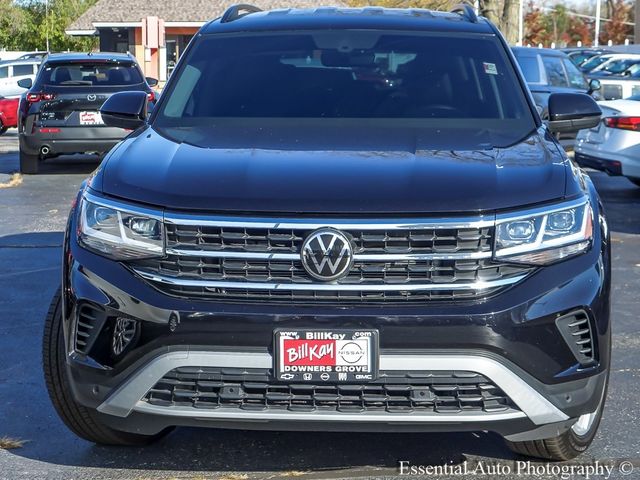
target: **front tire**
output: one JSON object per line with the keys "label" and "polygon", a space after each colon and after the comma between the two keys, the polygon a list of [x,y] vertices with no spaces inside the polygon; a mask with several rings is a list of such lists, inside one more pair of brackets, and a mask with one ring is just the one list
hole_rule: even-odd
{"label": "front tire", "polygon": [[20,172],[24,174],[37,174],[39,167],[39,155],[30,155],[20,150],[19,156],[20,166]]}
{"label": "front tire", "polygon": [[46,317],[43,342],[43,364],[45,380],[49,395],[55,409],[62,420],[69,429],[81,438],[97,444],[119,446],[138,446],[148,444],[164,436],[169,430],[164,431],[156,435],[142,435],[114,430],[103,423],[96,412],[77,403],[72,397],[65,360],[66,354],[62,324],[61,297],[59,289],[54,296]]}
{"label": "front tire", "polygon": [[585,452],[591,444],[597,432],[603,414],[607,388],[606,384],[598,407],[596,411],[590,414],[582,415],[574,425],[568,430],[559,436],[546,439],[538,440],[515,442],[506,441],[508,447],[514,452],[524,456],[540,458],[553,461],[565,461],[573,459]]}

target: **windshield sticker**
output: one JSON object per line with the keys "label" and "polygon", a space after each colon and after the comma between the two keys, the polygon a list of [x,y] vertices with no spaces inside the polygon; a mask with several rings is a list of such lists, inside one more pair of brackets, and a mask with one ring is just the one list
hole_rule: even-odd
{"label": "windshield sticker", "polygon": [[497,75],[498,73],[496,65],[492,63],[483,62],[483,64],[484,70],[486,74]]}

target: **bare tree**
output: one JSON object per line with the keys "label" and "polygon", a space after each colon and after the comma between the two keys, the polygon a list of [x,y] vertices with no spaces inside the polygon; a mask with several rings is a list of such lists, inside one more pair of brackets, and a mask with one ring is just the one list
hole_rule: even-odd
{"label": "bare tree", "polygon": [[515,44],[518,40],[518,35],[519,21],[518,17],[519,11],[519,0],[480,0],[480,13],[496,25],[501,30],[508,42]]}

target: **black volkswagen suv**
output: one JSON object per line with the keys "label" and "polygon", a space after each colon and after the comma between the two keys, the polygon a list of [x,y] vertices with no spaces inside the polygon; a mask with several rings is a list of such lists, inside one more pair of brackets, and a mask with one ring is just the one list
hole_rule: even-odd
{"label": "black volkswagen suv", "polygon": [[465,6],[451,13],[373,8],[262,11],[241,5],[203,27],[189,46],[149,119],[144,92],[114,93],[100,109],[106,125],[136,129],[113,149],[79,192],[70,214],[64,247],[62,288],[51,304],[44,337],[44,369],[51,399],[63,420],[78,436],[102,444],[146,444],[177,426],[290,430],[393,431],[492,431],[502,434],[517,453],[564,460],[584,452],[596,433],[604,405],[610,361],[610,244],[602,205],[590,179],[568,159],[551,134],[593,127],[601,114],[591,96],[562,92],[549,96],[549,124],[542,123],[514,57],[497,28]]}
{"label": "black volkswagen suv", "polygon": [[34,83],[29,79],[19,81],[20,86],[30,89],[22,96],[19,108],[20,171],[31,175],[38,172],[40,160],[60,155],[91,152],[104,154],[130,132],[124,129],[105,125],[99,113],[99,108],[111,94],[125,90],[145,92],[150,106],[155,105],[155,93],[151,87],[157,85],[157,79],[145,78],[136,60],[130,54],[112,53],[63,53],[46,55]]}

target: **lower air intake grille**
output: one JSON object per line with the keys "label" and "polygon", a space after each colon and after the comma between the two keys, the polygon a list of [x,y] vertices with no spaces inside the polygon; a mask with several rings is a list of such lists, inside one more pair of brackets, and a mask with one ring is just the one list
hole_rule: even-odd
{"label": "lower air intake grille", "polygon": [[465,412],[492,413],[519,410],[508,397],[487,378],[472,372],[412,372],[404,374],[382,371],[377,381],[365,384],[290,384],[272,383],[271,370],[259,369],[223,369],[196,367],[182,367],[170,371],[149,391],[143,400],[152,405],[168,407],[175,406],[208,409],[229,408],[256,411],[271,410],[301,412],[325,411],[349,413],[360,413],[370,411],[386,412],[390,414],[418,412],[433,414],[444,413],[448,414]]}
{"label": "lower air intake grille", "polygon": [[75,336],[75,350],[80,353],[88,354],[103,326],[106,319],[106,315],[104,311],[92,305],[84,304],[79,307]]}
{"label": "lower air intake grille", "polygon": [[581,365],[587,366],[595,362],[595,348],[592,329],[588,314],[583,309],[558,318],[556,324],[567,344]]}

